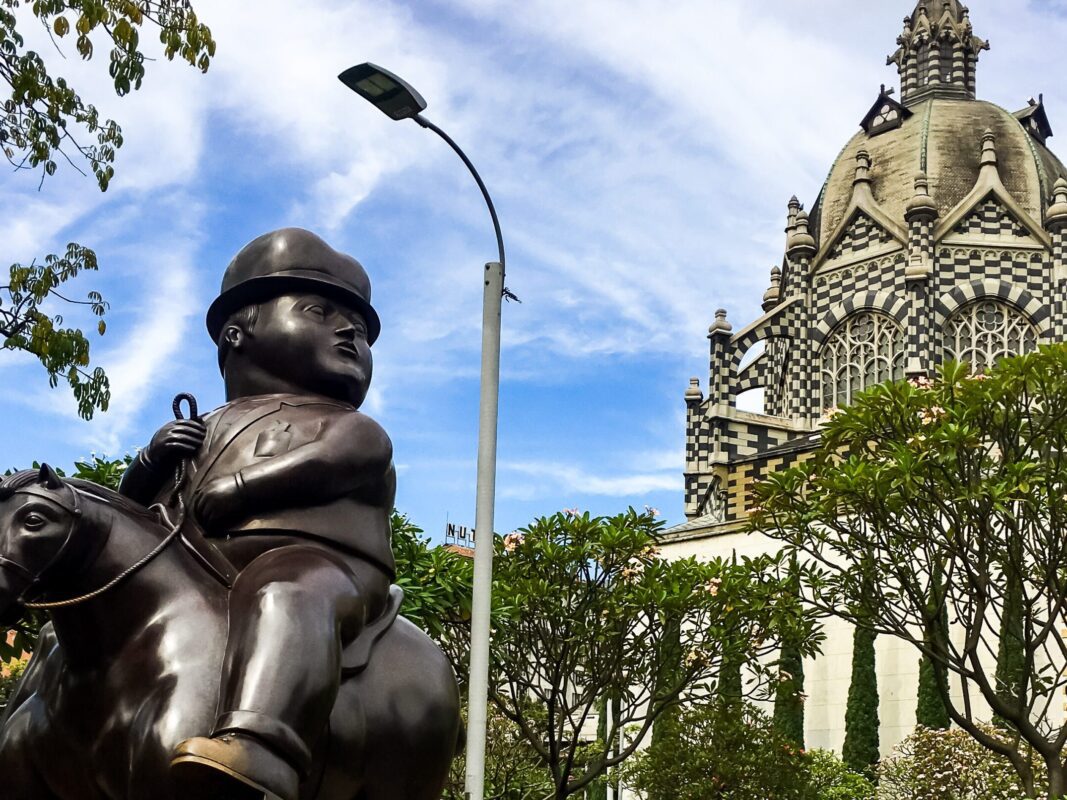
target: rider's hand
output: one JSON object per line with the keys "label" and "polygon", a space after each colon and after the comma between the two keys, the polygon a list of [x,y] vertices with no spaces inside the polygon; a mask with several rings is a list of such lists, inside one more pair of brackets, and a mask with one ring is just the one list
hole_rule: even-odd
{"label": "rider's hand", "polygon": [[188,420],[174,420],[161,427],[152,438],[146,450],[146,458],[151,466],[168,468],[174,465],[180,460],[196,453],[202,445],[206,436],[206,425],[201,419],[190,419]]}
{"label": "rider's hand", "polygon": [[192,502],[193,512],[204,528],[209,530],[227,521],[240,516],[240,484],[238,476],[232,475],[210,480],[197,491]]}

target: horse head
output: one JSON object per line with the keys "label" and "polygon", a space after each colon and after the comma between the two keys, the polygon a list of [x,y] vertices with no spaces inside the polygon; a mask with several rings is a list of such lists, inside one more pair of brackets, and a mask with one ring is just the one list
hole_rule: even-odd
{"label": "horse head", "polygon": [[59,581],[96,557],[106,542],[109,528],[93,510],[93,506],[83,502],[83,494],[61,478],[50,466],[44,465],[40,469],[17,472],[0,481],[0,625],[15,623],[24,611],[24,604],[40,597]]}

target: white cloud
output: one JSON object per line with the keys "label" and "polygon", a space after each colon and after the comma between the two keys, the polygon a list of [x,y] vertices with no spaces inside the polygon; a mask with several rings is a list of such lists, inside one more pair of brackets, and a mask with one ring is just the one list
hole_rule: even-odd
{"label": "white cloud", "polygon": [[682,487],[682,477],[676,465],[670,473],[651,472],[611,475],[595,474],[571,464],[546,461],[508,461],[500,464],[503,471],[517,474],[533,480],[508,482],[501,495],[514,499],[536,499],[540,497],[557,496],[562,489],[575,496],[584,495],[595,495],[613,497],[640,497],[652,492],[665,491],[679,491]]}

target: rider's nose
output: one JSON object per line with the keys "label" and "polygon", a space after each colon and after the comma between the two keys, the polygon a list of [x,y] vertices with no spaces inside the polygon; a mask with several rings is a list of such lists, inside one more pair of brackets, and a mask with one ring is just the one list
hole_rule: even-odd
{"label": "rider's nose", "polygon": [[346,320],[334,331],[339,335],[350,340],[354,340],[355,336],[355,325],[350,321]]}

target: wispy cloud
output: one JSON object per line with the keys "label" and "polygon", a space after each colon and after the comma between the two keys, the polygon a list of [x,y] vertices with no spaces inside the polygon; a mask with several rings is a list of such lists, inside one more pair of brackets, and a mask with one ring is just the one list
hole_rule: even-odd
{"label": "wispy cloud", "polygon": [[545,461],[509,462],[501,463],[502,471],[515,473],[533,481],[509,484],[503,491],[503,496],[527,500],[559,495],[561,490],[567,491],[573,496],[593,495],[619,498],[634,497],[639,498],[652,492],[681,490],[682,484],[681,475],[674,468],[671,473],[657,472],[606,474],[597,474],[570,464]]}

